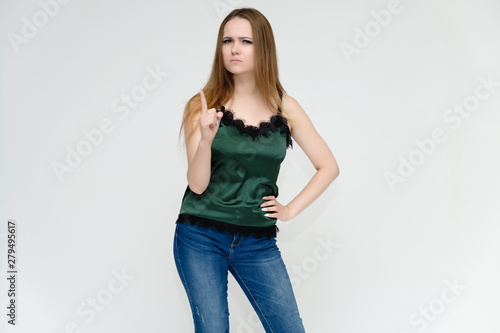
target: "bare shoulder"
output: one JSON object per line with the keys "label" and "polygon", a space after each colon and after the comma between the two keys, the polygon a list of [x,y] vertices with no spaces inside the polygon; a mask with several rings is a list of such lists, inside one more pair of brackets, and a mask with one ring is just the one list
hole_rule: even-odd
{"label": "bare shoulder", "polygon": [[284,95],[282,101],[284,109],[283,113],[284,113],[285,117],[289,118],[293,118],[293,116],[297,113],[301,111],[303,112],[302,108],[296,99],[289,95]]}
{"label": "bare shoulder", "polygon": [[290,129],[292,136],[297,129],[303,128],[303,125],[312,125],[312,124],[308,116],[304,110],[296,99],[289,95],[284,95],[282,103],[284,108],[283,115],[287,118]]}

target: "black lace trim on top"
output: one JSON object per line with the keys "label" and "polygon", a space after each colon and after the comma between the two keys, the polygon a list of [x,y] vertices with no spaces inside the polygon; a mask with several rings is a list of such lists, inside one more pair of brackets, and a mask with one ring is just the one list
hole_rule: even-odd
{"label": "black lace trim on top", "polygon": [[176,222],[176,223],[181,224],[196,225],[201,227],[208,228],[221,232],[226,232],[234,235],[238,233],[244,236],[253,236],[257,238],[271,238],[276,237],[277,233],[279,230],[277,224],[269,227],[259,227],[243,226],[235,225],[210,219],[191,215],[187,214],[180,214]]}
{"label": "black lace trim on top", "polygon": [[279,115],[272,115],[268,121],[261,121],[258,127],[253,125],[246,125],[243,120],[236,118],[231,110],[226,110],[224,106],[222,106],[216,111],[223,112],[222,122],[226,125],[231,125],[237,128],[241,134],[246,134],[250,136],[254,140],[260,136],[268,137],[270,132],[279,132],[286,135],[287,143],[286,148],[293,148],[293,143],[289,127],[287,121],[283,116]]}

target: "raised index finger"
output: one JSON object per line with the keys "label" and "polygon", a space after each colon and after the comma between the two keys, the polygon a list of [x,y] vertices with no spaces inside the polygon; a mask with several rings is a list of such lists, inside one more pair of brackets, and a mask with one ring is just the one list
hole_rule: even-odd
{"label": "raised index finger", "polygon": [[200,91],[201,105],[201,111],[202,113],[206,112],[208,108],[207,109],[207,104],[205,96],[203,90]]}

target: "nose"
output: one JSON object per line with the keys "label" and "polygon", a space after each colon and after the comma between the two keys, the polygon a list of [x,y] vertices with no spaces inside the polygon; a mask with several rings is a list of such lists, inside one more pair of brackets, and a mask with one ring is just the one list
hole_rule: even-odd
{"label": "nose", "polygon": [[232,51],[231,49],[232,53],[233,54],[240,54],[240,45],[239,41],[235,41],[233,44]]}

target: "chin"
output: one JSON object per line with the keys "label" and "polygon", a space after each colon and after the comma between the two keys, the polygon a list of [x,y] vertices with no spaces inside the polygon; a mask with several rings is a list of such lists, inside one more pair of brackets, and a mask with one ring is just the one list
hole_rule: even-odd
{"label": "chin", "polygon": [[254,72],[252,71],[239,69],[229,68],[226,67],[226,70],[232,74],[235,75],[249,74]]}
{"label": "chin", "polygon": [[237,71],[226,68],[227,71],[233,75],[236,75],[241,74],[241,71]]}

